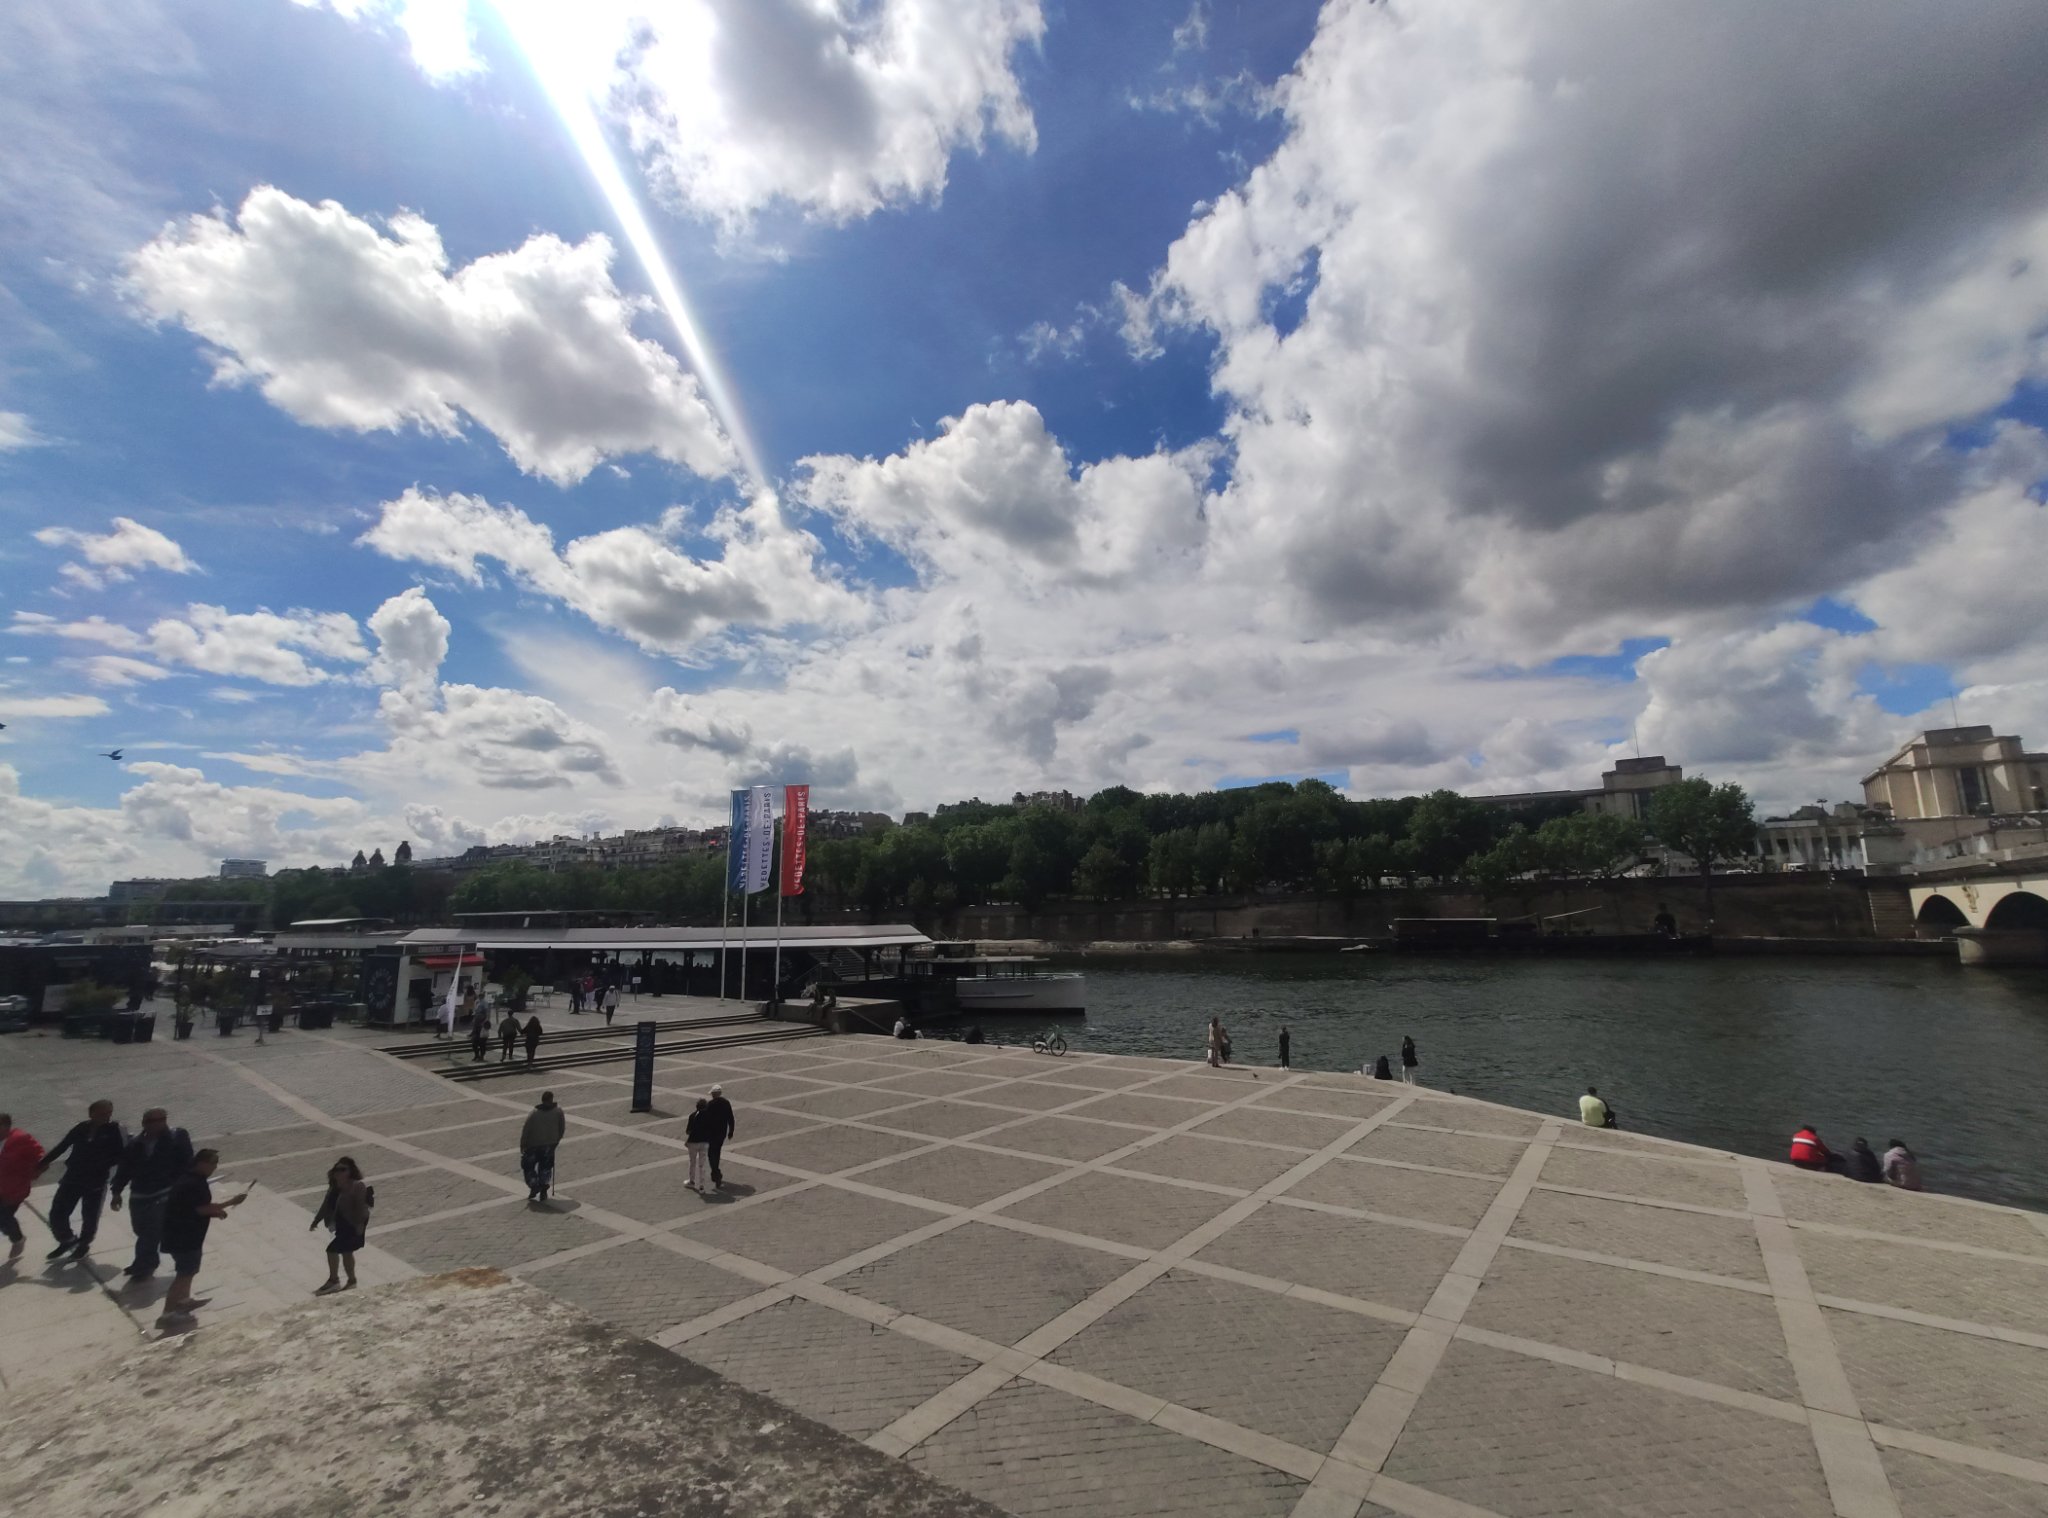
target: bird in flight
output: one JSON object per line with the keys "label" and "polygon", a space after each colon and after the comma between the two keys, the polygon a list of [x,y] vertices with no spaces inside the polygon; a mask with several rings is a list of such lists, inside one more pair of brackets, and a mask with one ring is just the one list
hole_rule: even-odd
{"label": "bird in flight", "polygon": [[123,750],[118,748],[111,751],[103,751],[99,756],[107,758],[116,762],[120,762],[123,756]]}

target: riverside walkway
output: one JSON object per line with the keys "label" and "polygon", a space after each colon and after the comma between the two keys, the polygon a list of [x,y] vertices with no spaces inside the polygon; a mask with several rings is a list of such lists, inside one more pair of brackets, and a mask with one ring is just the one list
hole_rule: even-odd
{"label": "riverside walkway", "polygon": [[[230,1278],[207,1321],[262,1312],[309,1292],[324,1271],[306,1222],[331,1156],[352,1152],[378,1188],[365,1282],[490,1265],[1021,1518],[1193,1514],[1470,1518],[1644,1514],[1953,1518],[2048,1513],[2048,1218],[1973,1202],[1905,1193],[1356,1076],[852,1037],[719,1051],[659,1065],[654,1114],[628,1113],[626,1065],[454,1085],[340,1031],[115,1047],[18,1036],[0,1043],[0,1103],[48,1143],[103,1093],[128,1124],[150,1103],[224,1153],[221,1182],[256,1180],[264,1202],[217,1226],[208,1261]],[[0,1377],[12,1391],[56,1367],[65,1335],[86,1347],[154,1331],[146,1304],[97,1308],[90,1331],[78,1290],[40,1291],[39,1189],[20,1278],[0,1286],[0,1346]],[[724,1195],[702,1199],[684,1186],[683,1113],[716,1080],[739,1109]],[[528,1208],[512,1152],[522,1113],[545,1084],[570,1113],[554,1205]],[[107,1278],[125,1258],[125,1220],[104,1227],[94,1269]]]}

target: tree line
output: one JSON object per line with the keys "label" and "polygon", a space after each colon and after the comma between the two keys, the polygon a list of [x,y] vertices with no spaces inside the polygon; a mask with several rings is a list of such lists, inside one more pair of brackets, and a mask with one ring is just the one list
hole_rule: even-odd
{"label": "tree line", "polygon": [[[1145,794],[1118,785],[1096,793],[1074,810],[1042,803],[1019,808],[976,800],[943,806],[928,820],[810,844],[806,896],[790,903],[790,921],[807,921],[840,910],[942,915],[962,906],[1012,902],[1030,911],[1061,898],[1106,901],[1279,890],[1312,891],[1347,899],[1384,888],[1465,883],[1491,897],[1526,879],[1614,880],[1666,848],[1693,859],[1703,874],[1755,850],[1753,806],[1739,786],[1689,779],[1651,792],[1645,820],[1587,811],[1570,799],[1509,813],[1444,789],[1417,797],[1354,800],[1313,779],[1199,793]],[[724,859],[701,854],[640,870],[578,866],[551,872],[514,860],[457,877],[400,864],[353,871],[281,871],[267,881],[196,881],[180,899],[268,899],[275,925],[316,917],[387,917],[402,923],[433,921],[450,912],[565,910],[644,912],[669,922],[717,922],[723,901]]]}

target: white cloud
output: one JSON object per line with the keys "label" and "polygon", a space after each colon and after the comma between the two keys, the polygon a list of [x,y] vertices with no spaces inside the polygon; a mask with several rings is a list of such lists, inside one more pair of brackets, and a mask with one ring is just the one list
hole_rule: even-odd
{"label": "white cloud", "polygon": [[11,634],[29,636],[51,636],[76,641],[88,642],[129,653],[147,651],[147,639],[127,627],[112,623],[97,614],[78,621],[64,622],[47,614],[17,610],[12,613],[12,624],[8,630]]}
{"label": "white cloud", "polygon": [[1052,570],[1069,579],[1112,582],[1198,548],[1203,540],[1202,483],[1212,456],[1205,448],[1138,458],[1113,458],[1073,470],[1061,444],[1049,434],[1037,409],[1024,401],[972,405],[963,415],[942,421],[940,436],[882,460],[817,455],[800,461],[799,499],[832,515],[854,533],[873,535],[925,565],[956,573],[975,563],[1000,561],[1026,574]]}
{"label": "white cloud", "polygon": [[182,618],[163,618],[152,624],[147,633],[147,649],[157,659],[216,675],[252,679],[273,685],[305,686],[336,678],[335,673],[315,663],[316,659],[359,665],[371,660],[354,619],[345,613],[308,611],[233,613],[221,606],[193,603]]}
{"label": "white cloud", "polygon": [[69,719],[103,715],[111,709],[100,697],[82,694],[68,694],[33,697],[0,694],[9,718]]}
{"label": "white cloud", "polygon": [[36,431],[24,414],[11,411],[0,411],[0,453],[38,446],[45,441]]}
{"label": "white cloud", "polygon": [[452,270],[435,226],[411,212],[391,217],[388,234],[332,201],[312,206],[270,186],[258,186],[232,218],[225,211],[176,223],[133,255],[129,286],[149,316],[184,325],[209,345],[217,384],[256,384],[268,400],[304,424],[363,432],[414,426],[452,438],[467,418],[494,434],[520,468],[566,486],[613,456],[648,452],[709,478],[731,473],[735,456],[693,377],[663,348],[632,331],[641,305],[621,292],[611,278],[612,245],[595,235],[573,246],[547,234]]}
{"label": "white cloud", "polygon": [[390,558],[435,566],[476,585],[484,581],[480,561],[495,560],[522,586],[553,599],[652,652],[683,654],[730,627],[770,628],[848,620],[861,614],[857,597],[821,576],[818,542],[789,524],[773,496],[761,495],[744,508],[720,510],[704,534],[719,546],[718,558],[693,558],[645,527],[621,527],[570,540],[558,553],[552,532],[519,509],[460,494],[439,495],[414,489],[384,504],[379,521],[360,541]]}
{"label": "white cloud", "polygon": [[171,672],[151,663],[121,655],[98,655],[85,658],[80,665],[89,680],[98,685],[126,688],[173,677]]}
{"label": "white cloud", "polygon": [[378,651],[365,673],[377,683],[403,687],[434,683],[448,651],[451,625],[417,585],[385,601],[367,620],[367,626],[378,642]]}
{"label": "white cloud", "polygon": [[96,534],[54,525],[35,531],[34,538],[46,546],[75,548],[86,562],[65,564],[61,572],[76,584],[94,589],[129,579],[140,569],[152,568],[179,574],[191,574],[198,568],[178,543],[159,531],[125,517],[115,517],[110,533]]}
{"label": "white cloud", "polygon": [[445,82],[481,71],[485,64],[474,49],[474,31],[468,0],[293,0],[302,7],[330,9],[345,18],[398,33],[418,68],[431,79]]}

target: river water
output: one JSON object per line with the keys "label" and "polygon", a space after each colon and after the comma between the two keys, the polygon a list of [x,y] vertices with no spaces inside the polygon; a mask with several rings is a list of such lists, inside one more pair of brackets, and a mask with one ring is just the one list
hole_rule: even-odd
{"label": "river water", "polygon": [[1279,1026],[1290,1026],[1294,1067],[1353,1070],[1382,1052],[1395,1061],[1403,1034],[1416,1040],[1425,1085],[1575,1118],[1577,1095],[1597,1084],[1626,1128],[1782,1160],[1795,1126],[1807,1120],[1839,1151],[1862,1134],[1880,1151],[1896,1135],[1919,1153],[1931,1189],[2048,1210],[2048,971],[1967,970],[1945,960],[1715,959],[1620,961],[1372,955],[1192,954],[1062,959],[1090,976],[1087,1022],[1060,1025],[1076,1049],[1200,1058],[1208,1016],[1221,1015],[1243,1062],[1273,1065]]}

